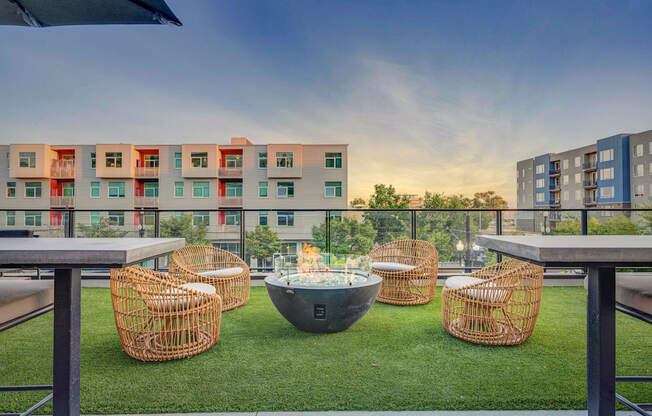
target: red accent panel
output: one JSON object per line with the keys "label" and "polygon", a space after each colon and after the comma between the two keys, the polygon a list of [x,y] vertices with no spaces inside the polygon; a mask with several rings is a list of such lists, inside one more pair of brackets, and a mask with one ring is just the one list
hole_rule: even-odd
{"label": "red accent panel", "polygon": [[55,150],[57,153],[58,160],[59,160],[63,159],[63,155],[75,155],[75,150],[73,149],[55,149]]}
{"label": "red accent panel", "polygon": [[220,149],[221,154],[220,167],[225,168],[226,166],[226,160],[225,156],[228,155],[242,155],[243,153],[242,149],[223,149],[225,150]]}

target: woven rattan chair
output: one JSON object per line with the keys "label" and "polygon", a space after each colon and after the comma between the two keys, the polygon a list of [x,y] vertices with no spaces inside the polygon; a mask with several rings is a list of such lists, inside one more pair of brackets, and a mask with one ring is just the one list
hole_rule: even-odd
{"label": "woven rattan chair", "polygon": [[433,300],[435,296],[438,267],[438,254],[436,248],[428,242],[419,240],[399,240],[382,245],[372,250],[370,254],[372,272],[382,278],[382,285],[376,301],[397,305],[416,305],[425,304]]}
{"label": "woven rattan chair", "polygon": [[188,282],[198,282],[211,284],[216,288],[217,292],[222,298],[222,311],[230,310],[246,304],[249,298],[250,288],[250,272],[246,263],[237,256],[225,250],[209,246],[187,246],[172,253],[170,257],[169,271],[172,276]]}
{"label": "woven rattan chair", "polygon": [[125,353],[134,358],[144,361],[162,361],[189,357],[207,350],[217,343],[220,329],[222,300],[212,286],[206,285],[189,284],[161,273],[137,266],[132,266],[127,268],[111,270],[111,293],[116,327]]}
{"label": "woven rattan chair", "polygon": [[468,276],[453,276],[448,279],[442,291],[442,317],[443,325],[447,332],[456,337],[473,343],[492,345],[517,345],[528,339],[534,330],[540,307],[543,278],[543,269],[539,266],[513,259],[509,260],[487,267]]}

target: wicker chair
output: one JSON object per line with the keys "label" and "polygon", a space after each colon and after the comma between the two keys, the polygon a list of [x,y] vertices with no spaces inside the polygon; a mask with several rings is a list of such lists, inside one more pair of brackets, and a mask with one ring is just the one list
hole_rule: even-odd
{"label": "wicker chair", "polygon": [[433,300],[435,296],[438,267],[438,254],[436,248],[428,242],[419,240],[399,240],[382,245],[372,250],[370,254],[372,272],[382,278],[382,285],[376,301],[397,305],[419,305],[428,303]]}
{"label": "wicker chair", "polygon": [[144,361],[162,361],[189,357],[208,350],[218,342],[220,329],[222,300],[212,286],[206,285],[189,284],[161,273],[137,266],[133,266],[121,269],[112,269],[110,285],[116,327],[125,353],[134,358]]}
{"label": "wicker chair", "polygon": [[216,288],[217,292],[222,298],[222,311],[230,310],[246,304],[249,298],[250,286],[250,272],[246,263],[236,255],[221,249],[209,246],[188,246],[171,253],[169,265],[169,270],[171,275],[188,282],[198,282],[211,284]]}
{"label": "wicker chair", "polygon": [[513,259],[509,259],[498,264],[487,267],[468,276],[455,276],[448,278],[442,292],[442,317],[443,325],[447,332],[455,337],[474,343],[489,345],[517,345],[528,339],[534,330],[540,307],[543,282],[543,269],[539,266]]}

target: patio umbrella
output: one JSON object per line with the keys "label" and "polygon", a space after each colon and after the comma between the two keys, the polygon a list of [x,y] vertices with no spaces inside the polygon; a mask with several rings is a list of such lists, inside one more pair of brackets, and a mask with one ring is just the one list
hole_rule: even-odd
{"label": "patio umbrella", "polygon": [[10,25],[40,27],[70,25],[128,24],[168,24],[178,26],[183,25],[166,4],[165,0],[0,0],[0,25]]}

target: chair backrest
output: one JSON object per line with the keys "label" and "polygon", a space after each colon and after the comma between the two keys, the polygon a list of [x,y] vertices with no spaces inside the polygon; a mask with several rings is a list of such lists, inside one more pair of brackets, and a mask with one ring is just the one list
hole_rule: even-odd
{"label": "chair backrest", "polygon": [[524,274],[527,274],[529,263],[514,259],[508,259],[504,261],[484,268],[471,274],[471,276],[487,280],[486,289],[492,293],[488,298],[495,303],[507,303],[515,290],[519,285]]}
{"label": "chair backrest", "polygon": [[377,262],[393,262],[417,266],[427,261],[438,262],[438,254],[436,248],[429,242],[421,240],[397,240],[382,245],[372,250],[369,255],[372,261]]}
{"label": "chair backrest", "polygon": [[187,246],[173,252],[170,256],[170,266],[171,272],[176,269],[198,273],[217,269],[233,267],[247,267],[243,260],[234,254],[225,250],[210,246]]}

